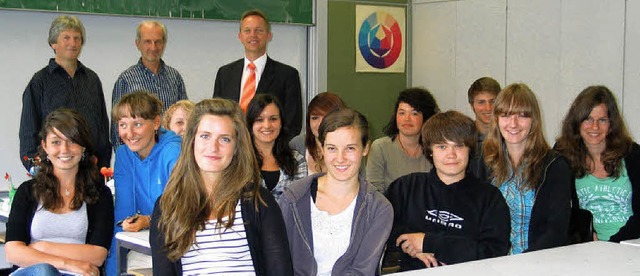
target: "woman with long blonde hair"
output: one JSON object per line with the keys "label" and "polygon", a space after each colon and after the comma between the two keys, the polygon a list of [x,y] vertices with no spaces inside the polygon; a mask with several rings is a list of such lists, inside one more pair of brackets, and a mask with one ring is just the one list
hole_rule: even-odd
{"label": "woman with long blonde hair", "polygon": [[571,172],[568,162],[549,147],[544,137],[540,109],[535,95],[526,84],[516,83],[508,86],[498,94],[495,103],[493,120],[483,146],[484,161],[491,172],[492,183],[497,186],[505,198],[510,209],[511,219],[511,238],[512,247],[510,252],[514,254],[564,245],[567,241],[570,212],[570,198]]}
{"label": "woman with long blonde hair", "polygon": [[181,154],[167,185],[165,192],[155,205],[150,233],[154,275],[224,274],[291,275],[292,269],[284,223],[279,207],[268,191],[260,185],[260,173],[242,111],[236,103],[223,99],[206,99],[197,104],[189,120]]}

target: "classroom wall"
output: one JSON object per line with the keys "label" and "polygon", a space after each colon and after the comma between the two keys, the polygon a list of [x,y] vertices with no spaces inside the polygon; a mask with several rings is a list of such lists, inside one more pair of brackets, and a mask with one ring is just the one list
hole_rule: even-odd
{"label": "classroom wall", "polygon": [[467,100],[467,89],[474,80],[483,76],[492,76],[503,85],[516,82],[526,82],[537,95],[542,108],[547,141],[552,144],[559,131],[561,121],[576,95],[589,85],[604,84],[616,94],[630,130],[635,137],[640,137],[640,126],[634,121],[640,114],[640,96],[636,92],[640,87],[640,19],[633,15],[640,15],[640,5],[639,1],[562,0],[459,0],[455,1],[439,0],[412,0],[413,16],[412,85],[428,87],[435,95],[442,109],[457,109],[474,116]]}
{"label": "classroom wall", "polygon": [[[26,172],[20,162],[18,133],[22,104],[21,99],[24,89],[34,73],[44,67],[53,54],[47,43],[48,30],[51,22],[59,13],[27,11],[0,10],[0,35],[3,43],[0,43],[0,110],[4,116],[0,123],[3,133],[0,137],[0,173],[8,172],[16,185],[27,179]],[[238,22],[225,21],[160,19],[168,27],[169,37],[164,56],[166,63],[176,68],[183,76],[189,98],[195,101],[211,97],[216,72],[219,67],[243,56],[243,49],[237,38]],[[81,14],[79,16],[86,29],[86,42],[80,57],[81,62],[96,72],[101,79],[107,107],[111,109],[111,94],[115,80],[122,71],[137,62],[139,55],[134,43],[136,26],[144,18]],[[306,101],[307,81],[307,26],[274,24],[272,28],[273,37],[268,50],[270,56],[299,70],[302,84],[303,101]],[[0,189],[6,189],[5,181],[0,181]]]}
{"label": "classroom wall", "polygon": [[[329,38],[327,44],[327,89],[341,96],[349,106],[361,112],[368,118],[371,129],[371,137],[375,139],[381,135],[382,128],[387,124],[393,111],[393,105],[398,93],[407,87],[407,73],[390,73],[386,74],[378,73],[355,73],[356,52],[355,29],[355,8],[356,4],[406,6],[407,0],[356,1],[328,0],[328,25],[327,30]],[[404,38],[408,46],[410,38]],[[407,48],[404,53],[410,53]]]}

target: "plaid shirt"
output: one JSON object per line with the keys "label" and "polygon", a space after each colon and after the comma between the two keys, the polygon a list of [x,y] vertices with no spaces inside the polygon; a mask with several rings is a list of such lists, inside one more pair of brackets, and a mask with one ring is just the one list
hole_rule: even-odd
{"label": "plaid shirt", "polygon": [[531,189],[521,190],[520,187],[524,184],[520,176],[512,176],[505,182],[500,185],[499,189],[505,199],[508,206],[509,206],[511,218],[511,230],[510,239],[512,246],[509,254],[517,254],[521,253],[528,248],[528,244],[529,226],[531,217],[531,213],[535,199],[535,191]]}

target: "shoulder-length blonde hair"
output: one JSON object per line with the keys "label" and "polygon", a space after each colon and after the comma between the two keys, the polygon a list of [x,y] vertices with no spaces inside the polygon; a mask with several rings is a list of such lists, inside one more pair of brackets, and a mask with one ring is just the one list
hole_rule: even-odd
{"label": "shoulder-length blonde hair", "polygon": [[[525,84],[521,83],[516,83],[508,86],[498,94],[494,107],[494,114],[489,131],[483,145],[484,161],[490,169],[494,178],[494,182],[499,186],[506,181],[511,176],[511,172],[518,172],[521,168],[525,173],[522,175],[523,183],[522,189],[536,189],[539,184],[540,176],[542,175],[544,159],[550,148],[545,139],[543,132],[541,114],[538,102],[536,97],[532,90]],[[521,114],[532,119],[532,125],[527,139],[525,142],[525,150],[517,168],[510,168],[509,156],[502,136],[499,128],[498,121],[500,116],[509,116],[514,114]]]}
{"label": "shoulder-length blonde hair", "polygon": [[[256,211],[259,204],[265,204],[259,193],[260,186],[256,184],[260,181],[259,167],[253,151],[250,136],[247,129],[243,113],[237,104],[229,100],[217,98],[203,100],[196,105],[189,119],[180,155],[170,177],[166,188],[159,202],[162,212],[158,222],[159,231],[164,234],[165,248],[168,258],[174,261],[183,256],[195,241],[195,232],[204,229],[206,221],[213,213],[220,227],[229,228],[233,225],[235,217],[235,208],[238,200],[253,200]],[[227,117],[231,119],[235,128],[236,146],[234,155],[229,165],[222,173],[217,185],[208,193],[200,173],[200,169],[196,162],[194,154],[194,145],[195,137],[202,118],[206,115],[211,115]],[[221,220],[227,216],[229,221]]]}

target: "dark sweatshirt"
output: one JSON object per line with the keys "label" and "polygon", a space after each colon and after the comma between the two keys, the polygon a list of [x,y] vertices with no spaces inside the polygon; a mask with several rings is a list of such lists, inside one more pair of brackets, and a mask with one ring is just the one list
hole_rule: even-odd
{"label": "dark sweatshirt", "polygon": [[[386,194],[394,209],[394,224],[388,243],[389,248],[402,251],[394,245],[396,240],[400,234],[421,232],[425,234],[423,244],[423,252],[434,253],[439,262],[450,264],[506,255],[510,247],[510,223],[508,206],[497,188],[481,181],[469,174],[461,181],[447,185],[440,180],[433,168],[430,173],[414,173],[399,178],[391,184]],[[427,267],[419,260],[411,257],[407,254],[402,253],[401,271],[417,269]]]}

